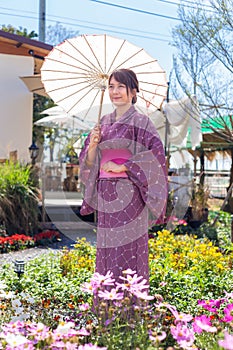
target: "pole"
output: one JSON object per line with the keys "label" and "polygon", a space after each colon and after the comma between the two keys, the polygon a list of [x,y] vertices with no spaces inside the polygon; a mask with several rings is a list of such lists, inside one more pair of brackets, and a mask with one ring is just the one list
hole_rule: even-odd
{"label": "pole", "polygon": [[45,23],[46,5],[46,0],[39,0],[39,41],[45,42]]}
{"label": "pole", "polygon": [[[165,138],[164,145],[166,160],[167,165],[167,169],[169,169],[170,164],[169,157],[170,157],[168,136],[169,134],[169,123],[166,112],[165,113]],[[166,101],[168,104],[169,100],[169,82],[167,83],[168,85]]]}

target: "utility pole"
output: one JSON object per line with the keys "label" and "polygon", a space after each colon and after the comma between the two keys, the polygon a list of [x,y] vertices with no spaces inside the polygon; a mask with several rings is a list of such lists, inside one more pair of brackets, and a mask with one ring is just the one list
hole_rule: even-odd
{"label": "utility pole", "polygon": [[46,5],[46,1],[44,0],[39,0],[39,41],[45,42],[45,25]]}

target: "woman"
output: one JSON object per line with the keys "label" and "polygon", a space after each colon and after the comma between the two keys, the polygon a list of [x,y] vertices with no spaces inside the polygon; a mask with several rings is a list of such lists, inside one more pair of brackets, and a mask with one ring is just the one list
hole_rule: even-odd
{"label": "woman", "polygon": [[104,275],[110,270],[117,281],[123,271],[129,268],[149,281],[148,254],[148,207],[157,219],[163,217],[166,209],[167,191],[167,181],[164,150],[163,146],[155,127],[148,117],[139,113],[134,106],[137,100],[137,94],[139,90],[138,81],[135,73],[128,69],[119,69],[111,74],[109,78],[109,96],[115,107],[114,112],[101,118],[100,126],[96,126],[89,135],[80,156],[80,175],[86,189],[82,206],[80,211],[82,215],[87,215],[97,210],[97,244],[96,271]]}

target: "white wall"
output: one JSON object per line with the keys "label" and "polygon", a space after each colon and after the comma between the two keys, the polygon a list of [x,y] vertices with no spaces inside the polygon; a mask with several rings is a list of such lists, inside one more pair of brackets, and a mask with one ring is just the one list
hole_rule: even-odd
{"label": "white wall", "polygon": [[28,57],[12,55],[0,54],[0,158],[9,158],[9,152],[17,150],[19,159],[26,162],[30,161],[30,158],[28,148],[32,142],[32,132],[33,100],[33,94],[29,92],[27,88],[19,77],[24,76],[32,75],[34,70],[34,61],[33,57]]}

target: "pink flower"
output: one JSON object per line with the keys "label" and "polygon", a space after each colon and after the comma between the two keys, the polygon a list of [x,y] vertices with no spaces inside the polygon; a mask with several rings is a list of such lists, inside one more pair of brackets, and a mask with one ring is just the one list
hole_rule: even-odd
{"label": "pink flower", "polygon": [[229,293],[225,291],[226,298],[229,299],[233,299],[233,292]]}
{"label": "pink flower", "polygon": [[134,276],[128,275],[125,277],[120,276],[120,280],[121,279],[125,282],[121,284],[117,282],[117,287],[122,289],[123,290],[127,290],[132,293],[139,291],[143,292],[142,291],[143,289],[147,289],[148,291],[149,286],[146,279],[143,279],[143,277],[136,274],[132,275]]}
{"label": "pink flower", "polygon": [[205,315],[203,315],[195,317],[193,324],[193,328],[195,332],[200,334],[203,330],[204,331],[208,332],[213,333],[217,331],[217,328],[212,326],[212,324],[210,318]]}
{"label": "pink flower", "polygon": [[39,322],[40,323],[29,323],[28,328],[28,335],[33,336],[34,336],[36,340],[43,340],[47,338],[49,333],[49,327],[48,327],[43,324]]}
{"label": "pink flower", "polygon": [[203,300],[198,300],[198,305],[202,306],[204,309],[209,311],[212,312],[216,313],[220,306],[222,302],[223,301],[219,299],[217,300],[212,300],[212,299],[207,301]]}
{"label": "pink flower", "polygon": [[104,286],[113,286],[115,281],[116,280],[112,278],[113,274],[112,272],[108,271],[106,275],[105,276],[100,274],[96,272],[92,277],[89,283],[87,282],[83,283],[82,287],[80,288],[85,292],[95,294],[97,293],[99,289],[100,289]]}
{"label": "pink flower", "polygon": [[194,317],[189,314],[182,313],[178,313],[176,310],[172,312],[175,317],[175,322],[181,322],[186,323],[190,322],[193,318]]}
{"label": "pink flower", "polygon": [[81,287],[81,290],[87,293],[93,294],[96,290],[95,289],[91,282],[84,282]]}
{"label": "pink flower", "polygon": [[175,307],[170,304],[166,303],[160,303],[156,305],[158,308],[162,308],[165,307],[170,310],[170,311],[174,316],[174,313],[178,313]]}
{"label": "pink flower", "polygon": [[140,299],[145,300],[153,300],[154,298],[154,296],[147,295],[149,294],[145,291],[143,292],[135,290],[133,293],[134,295],[135,296]]}
{"label": "pink flower", "polygon": [[187,225],[187,222],[185,220],[181,219],[179,221],[178,219],[178,224],[181,225]]}
{"label": "pink flower", "polygon": [[171,333],[173,337],[177,342],[179,345],[185,349],[186,349],[191,346],[194,342],[194,333],[192,329],[181,323],[179,323],[175,326],[171,326]]}
{"label": "pink flower", "polygon": [[158,284],[163,287],[167,285],[167,282],[163,281]]}
{"label": "pink flower", "polygon": [[78,335],[82,336],[86,336],[90,335],[90,332],[85,329],[86,328],[82,328],[78,330],[77,333]]}
{"label": "pink flower", "polygon": [[117,289],[113,288],[113,289],[110,290],[112,291],[101,291],[101,289],[98,293],[98,295],[99,297],[104,299],[105,300],[122,300],[124,295],[123,294],[122,292],[117,292]]}
{"label": "pink flower", "polygon": [[230,335],[226,330],[224,333],[224,339],[218,341],[218,345],[222,347],[227,350],[233,350],[233,335]]}
{"label": "pink flower", "polygon": [[225,316],[220,320],[223,322],[232,322],[233,318],[233,311],[232,313],[233,308],[233,304],[231,304],[227,305],[224,309],[224,312]]}
{"label": "pink flower", "polygon": [[89,303],[84,303],[80,305],[79,306],[80,311],[87,311],[91,308],[90,307]]}

